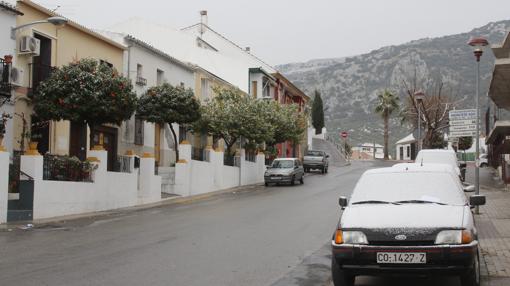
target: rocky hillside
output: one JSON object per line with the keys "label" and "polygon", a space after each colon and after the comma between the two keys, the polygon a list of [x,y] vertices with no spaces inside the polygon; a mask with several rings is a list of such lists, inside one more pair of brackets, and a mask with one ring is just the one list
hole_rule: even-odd
{"label": "rocky hillside", "polygon": [[[501,43],[510,28],[510,20],[492,23],[465,33],[435,38],[428,38],[414,41],[401,45],[384,47],[366,54],[346,58],[315,60],[304,63],[287,64],[276,67],[284,74],[311,96],[314,89],[319,89],[323,95],[327,129],[336,134],[338,130],[349,130],[352,143],[375,142],[382,143],[383,122],[373,111],[376,104],[376,95],[386,87],[399,93],[402,99],[404,98],[402,80],[411,81],[416,77],[426,91],[434,80],[440,79],[445,83],[447,93],[459,101],[459,108],[473,106],[475,89],[475,62],[471,48],[466,44],[470,37],[480,35],[486,37],[492,45]],[[482,59],[481,70],[482,75],[481,94],[486,94],[491,76],[494,59],[491,51],[487,50]],[[399,118],[393,118],[390,139],[394,142],[411,132],[409,127],[401,126]]]}

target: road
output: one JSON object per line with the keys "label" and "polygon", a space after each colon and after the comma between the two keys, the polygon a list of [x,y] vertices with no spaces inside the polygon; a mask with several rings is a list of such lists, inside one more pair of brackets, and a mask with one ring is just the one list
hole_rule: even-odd
{"label": "road", "polygon": [[[48,227],[0,232],[0,285],[32,285],[171,285],[184,286],[207,285],[211,286],[244,285],[323,285],[330,277],[328,266],[316,271],[304,264],[313,262],[319,252],[327,259],[328,246],[340,213],[337,203],[339,195],[349,195],[362,172],[381,163],[367,162],[355,162],[349,166],[344,166],[339,160],[331,165],[329,174],[307,174],[304,185],[268,187],[258,186],[247,192],[230,193],[194,203],[163,206],[151,209],[123,212],[107,216],[76,220]],[[415,282],[408,280],[383,280],[362,278],[357,280],[358,285],[407,285]]]}

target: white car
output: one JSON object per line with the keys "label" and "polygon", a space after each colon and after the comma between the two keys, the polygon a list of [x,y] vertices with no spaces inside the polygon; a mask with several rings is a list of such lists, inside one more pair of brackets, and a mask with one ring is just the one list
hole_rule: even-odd
{"label": "white car", "polygon": [[480,166],[481,167],[483,168],[488,166],[488,154],[481,154],[479,158]]}
{"label": "white car", "polygon": [[349,201],[344,197],[340,197],[339,204],[344,210],[332,239],[332,277],[335,286],[352,286],[357,275],[458,275],[461,279],[461,286],[480,286],[480,270],[477,233],[471,208],[485,203],[485,196],[475,195],[467,199],[464,193],[467,189],[460,182],[450,166],[436,165],[407,164],[388,168],[369,170],[363,174],[356,185]]}
{"label": "white car", "polygon": [[462,174],[461,175],[460,165],[457,159],[456,153],[452,150],[432,149],[424,149],[424,150],[419,151],[414,163],[421,164],[447,164],[452,166],[460,179],[464,181]]}

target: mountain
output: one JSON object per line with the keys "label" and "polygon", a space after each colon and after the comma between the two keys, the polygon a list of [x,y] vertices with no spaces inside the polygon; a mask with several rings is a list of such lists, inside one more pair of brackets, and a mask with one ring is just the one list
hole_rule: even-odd
{"label": "mountain", "polygon": [[[326,127],[336,138],[339,130],[350,132],[350,142],[355,144],[367,142],[383,143],[383,121],[374,111],[377,94],[388,88],[398,93],[402,100],[405,96],[402,81],[411,82],[414,77],[423,83],[419,88],[427,91],[434,79],[439,79],[445,84],[446,92],[459,102],[458,108],[470,107],[474,106],[475,82],[475,60],[471,47],[466,44],[471,36],[485,36],[491,44],[500,44],[510,29],[510,20],[494,22],[466,33],[452,35],[435,38],[426,38],[399,45],[384,47],[366,54],[346,58],[314,60],[303,63],[294,63],[277,66],[278,69],[304,91],[311,95],[315,89],[320,90],[324,101]],[[481,61],[481,98],[482,106],[487,102],[486,96],[494,62],[494,57],[490,49],[486,49]],[[392,144],[411,132],[410,127],[401,125],[396,115],[391,122],[390,136]],[[390,155],[395,148],[390,144]]]}

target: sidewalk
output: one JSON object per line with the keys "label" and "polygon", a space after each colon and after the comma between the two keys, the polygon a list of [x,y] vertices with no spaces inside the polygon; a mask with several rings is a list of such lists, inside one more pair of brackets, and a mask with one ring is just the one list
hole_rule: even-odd
{"label": "sidewalk", "polygon": [[[475,216],[478,231],[482,257],[481,264],[482,285],[500,286],[505,285],[510,285],[510,193],[506,188],[502,182],[498,179],[494,170],[490,168],[480,168],[480,179],[481,193],[486,195],[487,201],[485,206],[480,207],[480,214]],[[467,181],[471,182],[474,181],[473,168],[468,167]]]}

